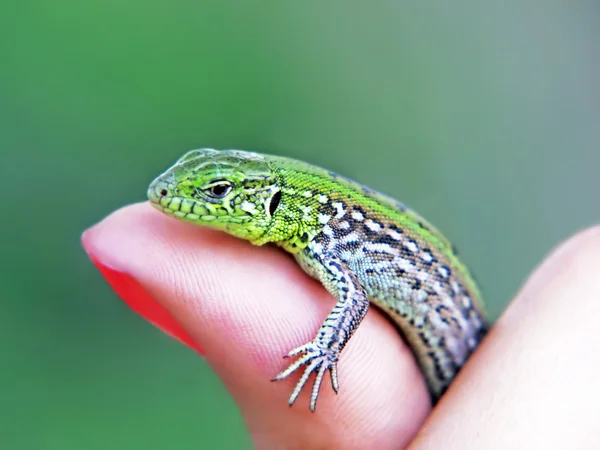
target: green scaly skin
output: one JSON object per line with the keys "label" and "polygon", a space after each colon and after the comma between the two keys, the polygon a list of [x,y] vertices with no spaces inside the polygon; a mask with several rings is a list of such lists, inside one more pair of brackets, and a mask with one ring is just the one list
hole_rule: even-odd
{"label": "green scaly skin", "polygon": [[290,351],[287,356],[299,356],[297,360],[273,379],[282,380],[304,365],[304,371],[288,402],[293,404],[312,373],[316,374],[310,398],[310,410],[314,412],[323,377],[329,371],[334,392],[338,391],[337,362],[343,349],[366,314],[370,303],[377,305],[397,326],[411,348],[426,380],[434,403],[438,400],[484,336],[487,329],[479,289],[450,242],[422,218],[399,202],[326,170],[292,159],[235,150],[198,149],[188,152],[149,186],[148,197],[152,204],[163,212],[183,220],[224,231],[257,245],[273,243],[292,253],[304,271],[321,282],[338,301],[312,341]]}

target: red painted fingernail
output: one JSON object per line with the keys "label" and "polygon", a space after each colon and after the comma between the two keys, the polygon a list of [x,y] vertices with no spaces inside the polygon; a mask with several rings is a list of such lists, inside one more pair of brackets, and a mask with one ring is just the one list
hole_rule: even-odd
{"label": "red painted fingernail", "polygon": [[145,289],[132,276],[109,267],[101,263],[93,254],[88,251],[88,256],[111,287],[122,300],[133,310],[149,322],[158,328],[166,334],[178,340],[203,355],[203,351],[194,341],[191,337],[163,306],[151,297]]}

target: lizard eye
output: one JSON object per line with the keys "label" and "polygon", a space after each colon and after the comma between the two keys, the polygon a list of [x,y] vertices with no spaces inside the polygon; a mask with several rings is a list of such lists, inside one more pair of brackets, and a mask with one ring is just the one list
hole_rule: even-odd
{"label": "lizard eye", "polygon": [[206,188],[205,191],[208,195],[214,198],[222,198],[228,194],[231,191],[232,187],[230,183],[225,181],[220,181]]}

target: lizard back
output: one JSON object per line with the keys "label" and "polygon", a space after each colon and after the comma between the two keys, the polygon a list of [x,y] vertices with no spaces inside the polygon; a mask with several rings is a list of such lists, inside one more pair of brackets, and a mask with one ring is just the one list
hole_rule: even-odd
{"label": "lizard back", "polygon": [[[312,166],[309,172],[314,179],[306,185],[319,186],[315,211],[311,211],[317,220],[318,226],[302,251],[294,254],[300,265],[311,277],[320,278],[321,265],[317,262],[330,255],[338,256],[357,276],[367,292],[369,299],[392,320],[408,342],[427,380],[433,399],[439,398],[481,340],[487,329],[479,291],[467,268],[460,260],[455,249],[441,233],[416,213],[394,199],[334,173]],[[284,169],[282,187],[288,195],[308,198],[308,191],[302,186],[293,184],[295,166],[288,163]],[[300,163],[304,182],[307,171],[304,163]]]}

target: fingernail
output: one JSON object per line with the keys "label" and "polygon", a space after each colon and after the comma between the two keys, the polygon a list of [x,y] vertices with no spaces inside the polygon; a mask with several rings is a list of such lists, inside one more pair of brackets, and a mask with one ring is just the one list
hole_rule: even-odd
{"label": "fingernail", "polygon": [[92,253],[86,248],[85,243],[83,245],[90,259],[115,292],[130,308],[159,329],[166,334],[174,338],[203,355],[203,350],[199,347],[185,330],[160,303],[153,299],[147,291],[129,274],[114,269],[104,264]]}

